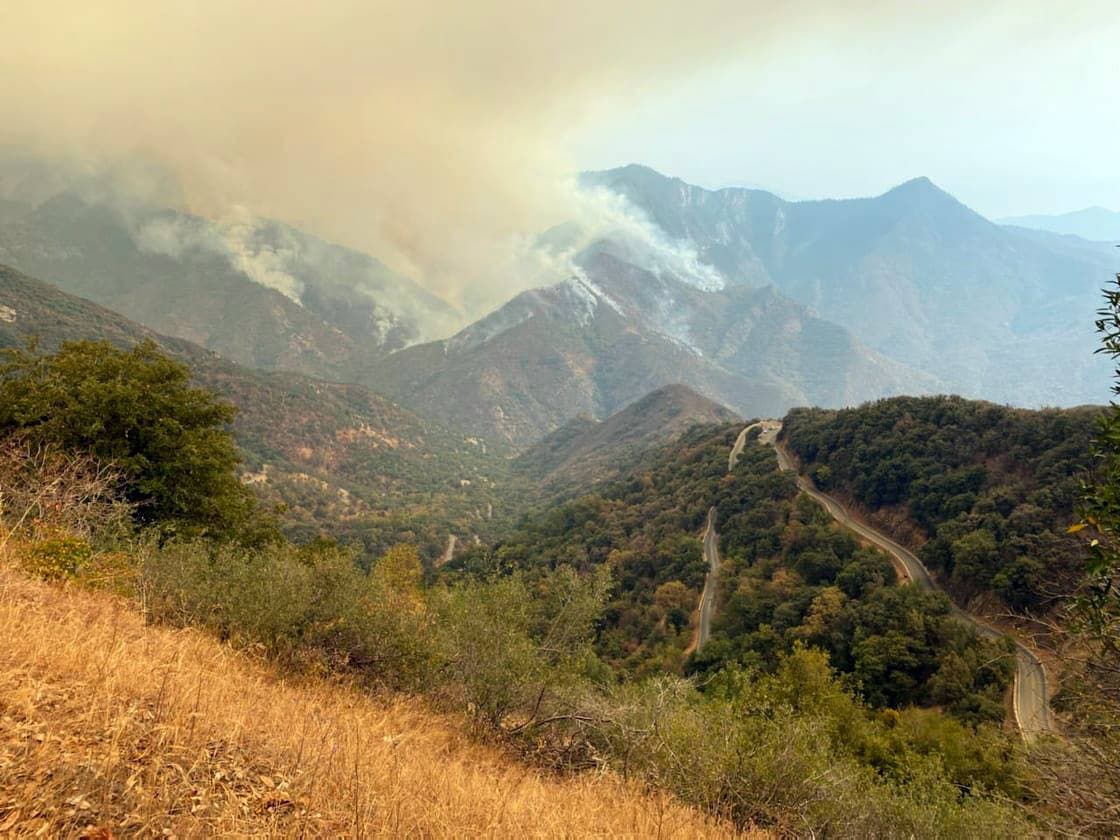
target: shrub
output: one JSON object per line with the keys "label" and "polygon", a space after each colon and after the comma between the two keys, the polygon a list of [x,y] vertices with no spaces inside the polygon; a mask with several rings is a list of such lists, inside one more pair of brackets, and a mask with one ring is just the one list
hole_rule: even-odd
{"label": "shrub", "polygon": [[443,587],[433,592],[438,642],[446,679],[441,691],[456,704],[469,710],[479,721],[495,729],[507,723],[519,730],[538,729],[541,721],[569,712],[572,696],[582,690],[582,678],[595,670],[596,661],[591,649],[595,623],[600,616],[611,584],[609,572],[604,566],[588,577],[577,576],[570,568],[564,567],[538,581],[535,591],[530,589],[521,575],[499,576]]}
{"label": "shrub", "polygon": [[27,572],[48,580],[59,580],[76,576],[78,572],[91,558],[93,554],[92,549],[88,542],[82,538],[64,534],[49,538],[41,539],[27,545],[19,553],[21,564]]}
{"label": "shrub", "polygon": [[[414,588],[416,581],[380,573],[377,566],[368,574],[355,565],[353,552],[327,543],[301,548],[285,543],[271,543],[256,549],[234,543],[216,544],[196,540],[146,546],[143,570],[143,590],[150,615],[158,620],[206,626],[224,639],[259,647],[270,655],[292,663],[348,670],[369,680],[403,688],[418,688],[431,674],[427,611]],[[418,560],[410,548],[388,557],[388,562],[412,552],[418,575]]]}
{"label": "shrub", "polygon": [[0,435],[18,432],[29,442],[88,456],[103,464],[111,464],[120,472],[124,494],[143,523],[170,523],[217,532],[230,530],[245,518],[251,507],[249,492],[241,486],[233,470],[240,459],[226,426],[233,420],[234,408],[217,401],[208,391],[190,386],[190,369],[162,354],[152,341],[123,352],[107,343],[86,341],[66,344],[56,354],[43,356],[31,351],[8,351],[8,362],[0,367]]}
{"label": "shrub", "polygon": [[[837,681],[823,653],[799,648],[784,658],[772,676],[736,670],[723,671],[702,698],[688,682],[671,676],[620,685],[592,708],[595,725],[588,730],[596,755],[622,773],[673,791],[685,800],[738,822],[772,828],[778,836],[1028,837],[1031,829],[1014,810],[983,795],[983,783],[1009,784],[992,763],[1003,757],[991,752],[988,739],[977,747],[967,729],[932,712],[907,713],[890,719],[870,715]],[[945,737],[954,746],[947,765],[940,747]],[[972,791],[963,795],[960,779],[967,779]],[[935,729],[935,718],[951,730],[947,733]]]}

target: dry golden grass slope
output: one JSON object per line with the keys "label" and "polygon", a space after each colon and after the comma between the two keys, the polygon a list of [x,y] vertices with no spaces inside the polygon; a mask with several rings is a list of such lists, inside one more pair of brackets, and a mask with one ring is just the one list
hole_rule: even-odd
{"label": "dry golden grass slope", "polygon": [[126,603],[101,594],[31,581],[0,561],[0,836],[88,837],[160,836],[193,837],[270,836],[435,837],[720,837],[732,831],[667,798],[641,793],[610,777],[555,778],[526,767],[489,748],[473,743],[451,722],[404,700],[380,702],[323,681],[284,682],[272,671],[199,632],[148,626]]}

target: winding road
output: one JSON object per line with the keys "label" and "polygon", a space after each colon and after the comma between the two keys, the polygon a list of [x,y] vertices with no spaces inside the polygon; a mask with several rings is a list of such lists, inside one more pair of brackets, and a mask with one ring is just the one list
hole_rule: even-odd
{"label": "winding road", "polygon": [[[1035,653],[1014,638],[1017,664],[1012,697],[1013,713],[1022,737],[1029,742],[1040,733],[1052,730],[1045,668]],[[796,479],[799,490],[818,502],[838,523],[889,554],[900,576],[926,590],[939,589],[926,567],[913,553],[877,530],[855,519],[840,502],[816,489],[806,477],[797,474]],[[797,472],[793,461],[777,439],[782,424],[776,421],[762,421],[763,431],[759,436],[759,442],[774,447],[780,470]],[[1000,638],[1005,634],[962,610],[953,603],[952,610],[957,617],[975,626],[980,634],[989,638]],[[745,442],[745,436],[753,425],[745,430],[739,438]]]}
{"label": "winding road", "polygon": [[729,454],[728,461],[728,473],[733,470],[744,448],[748,433],[753,429],[760,426],[766,427],[771,421],[760,421],[746,426],[739,434]]}
{"label": "winding road", "polygon": [[[701,650],[710,635],[710,627],[715,598],[716,583],[720,561],[718,549],[718,534],[715,529],[715,516],[716,510],[714,506],[709,509],[703,539],[703,552],[708,568],[698,608],[698,617],[697,628],[691,643],[686,650],[686,654]],[[758,421],[747,426],[740,432],[729,454],[727,471],[730,473],[734,468],[745,446],[749,432],[756,427],[769,428],[775,421]]]}
{"label": "winding road", "polygon": [[718,534],[715,529],[714,524],[716,510],[714,506],[709,508],[706,527],[703,537],[703,549],[704,557],[708,564],[708,570],[700,600],[698,629],[693,648],[698,651],[703,648],[710,635],[710,626],[715,597],[716,580],[720,561],[718,550]]}

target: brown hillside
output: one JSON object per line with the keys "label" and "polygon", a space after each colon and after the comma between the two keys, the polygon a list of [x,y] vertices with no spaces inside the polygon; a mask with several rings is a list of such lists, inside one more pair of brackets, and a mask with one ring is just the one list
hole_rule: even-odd
{"label": "brown hillside", "polygon": [[0,562],[0,836],[98,837],[155,836],[168,832],[177,837],[245,836],[600,837],[720,837],[733,832],[666,798],[641,793],[610,777],[552,778],[469,741],[454,724],[402,699],[377,701],[323,681],[288,682],[199,632],[146,626],[139,614],[107,596],[30,581]]}
{"label": "brown hillside", "polygon": [[583,488],[615,477],[644,454],[673,439],[697,424],[726,424],[741,421],[736,413],[680,384],[671,384],[650,393],[599,423],[587,417],[577,417],[522,454],[515,462],[517,467],[553,489]]}

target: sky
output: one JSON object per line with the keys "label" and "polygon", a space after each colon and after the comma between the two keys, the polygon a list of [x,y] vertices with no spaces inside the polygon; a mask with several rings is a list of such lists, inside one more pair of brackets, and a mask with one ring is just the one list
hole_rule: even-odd
{"label": "sky", "polygon": [[806,27],[782,33],[781,49],[707,68],[591,128],[577,141],[579,158],[590,168],[603,168],[629,161],[639,148],[642,162],[703,186],[762,186],[794,199],[874,195],[923,174],[984,215],[994,218],[1032,213],[1060,213],[1097,205],[1120,211],[1120,16],[1112,3],[1080,2],[1043,4],[1013,3],[953,9],[937,21],[899,19],[885,32]]}
{"label": "sky", "polygon": [[[924,174],[987,216],[1066,211],[1094,204],[1120,209],[1120,167],[1116,160],[1119,23],[1111,2],[818,0],[626,0],[472,0],[468,3],[415,0],[161,0],[8,0],[0,5],[0,28],[12,34],[0,56],[0,147],[4,153],[70,161],[79,170],[170,170],[188,209],[213,218],[249,213],[276,218],[370,253],[468,310],[485,309],[532,281],[516,273],[517,251],[533,233],[590,210],[572,198],[569,177],[580,170],[638,161],[705,186],[756,184],[796,197],[869,195]],[[133,177],[128,189],[154,188],[150,178]]]}

